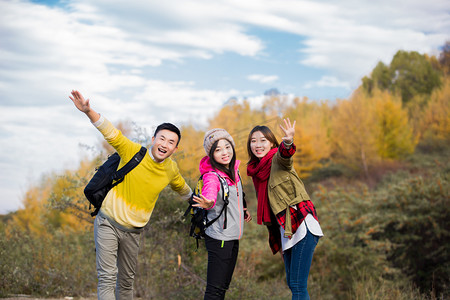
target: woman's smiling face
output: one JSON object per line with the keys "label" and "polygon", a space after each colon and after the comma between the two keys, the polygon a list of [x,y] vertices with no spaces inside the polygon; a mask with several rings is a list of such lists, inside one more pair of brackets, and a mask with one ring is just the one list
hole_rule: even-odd
{"label": "woman's smiling face", "polygon": [[266,138],[261,131],[257,131],[252,134],[250,143],[250,147],[253,154],[259,159],[260,159],[267,155],[268,152],[272,149],[274,145],[267,139]]}
{"label": "woman's smiling face", "polygon": [[231,161],[233,157],[233,151],[232,146],[229,141],[225,139],[222,139],[218,141],[217,146],[214,151],[213,156],[214,160],[218,163],[223,165],[228,168],[229,164]]}

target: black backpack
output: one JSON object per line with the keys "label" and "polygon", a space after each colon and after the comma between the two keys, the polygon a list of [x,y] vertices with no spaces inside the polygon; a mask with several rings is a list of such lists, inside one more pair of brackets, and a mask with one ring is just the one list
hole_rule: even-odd
{"label": "black backpack", "polygon": [[[189,201],[189,205],[184,215],[186,217],[190,212],[191,218],[191,225],[189,235],[195,238],[197,242],[197,249],[198,247],[198,240],[205,238],[205,230],[215,222],[224,212],[224,229],[228,228],[227,227],[227,206],[229,203],[229,189],[228,184],[225,179],[215,172],[211,172],[217,175],[221,184],[221,188],[223,197],[224,204],[218,216],[211,220],[207,218],[208,211],[200,207],[193,207],[192,205],[198,203],[191,198]],[[193,195],[199,196],[201,192],[203,185],[203,175],[201,175],[197,182],[196,188],[194,190]]]}
{"label": "black backpack", "polygon": [[141,147],[140,151],[135,154],[121,169],[117,170],[120,160],[120,155],[116,152],[108,157],[108,158],[100,167],[96,169],[96,172],[87,185],[84,190],[84,194],[90,203],[89,208],[91,210],[91,205],[95,207],[95,211],[91,213],[91,217],[97,215],[101,207],[103,201],[110,189],[122,182],[126,174],[139,164],[144,157],[147,151],[146,147]]}

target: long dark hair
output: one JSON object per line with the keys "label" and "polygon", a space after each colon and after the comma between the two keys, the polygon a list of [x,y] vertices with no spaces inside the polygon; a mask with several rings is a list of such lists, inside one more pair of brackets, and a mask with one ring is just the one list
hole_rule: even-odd
{"label": "long dark hair", "polygon": [[249,158],[248,164],[253,163],[251,162],[259,161],[259,158],[256,157],[251,150],[251,141],[253,133],[260,131],[263,135],[269,142],[273,144],[272,150],[274,148],[278,148],[279,144],[275,136],[271,130],[266,126],[262,125],[256,125],[251,131],[248,136],[247,145],[247,150]]}
{"label": "long dark hair", "polygon": [[234,182],[236,182],[235,179],[235,173],[234,168],[235,170],[236,156],[235,149],[232,143],[227,139],[224,139],[228,141],[232,148],[233,154],[233,156],[229,164],[228,168],[227,168],[223,165],[218,163],[214,158],[214,152],[217,147],[219,140],[213,143],[213,144],[210,150],[209,155],[211,165],[214,170],[219,170],[223,172],[228,175],[230,179]]}

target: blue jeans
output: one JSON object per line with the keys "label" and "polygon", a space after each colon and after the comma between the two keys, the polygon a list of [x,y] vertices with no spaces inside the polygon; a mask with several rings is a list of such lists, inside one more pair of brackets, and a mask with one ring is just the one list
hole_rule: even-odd
{"label": "blue jeans", "polygon": [[297,300],[310,299],[307,289],[307,282],[314,251],[320,237],[311,234],[308,229],[306,236],[291,248],[286,250],[283,255],[285,266],[287,283],[292,293],[292,300]]}

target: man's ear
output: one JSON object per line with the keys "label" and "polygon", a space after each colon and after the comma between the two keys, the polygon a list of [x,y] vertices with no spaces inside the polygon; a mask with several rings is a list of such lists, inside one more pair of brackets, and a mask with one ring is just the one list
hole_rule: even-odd
{"label": "man's ear", "polygon": [[151,140],[151,146],[153,146],[155,140],[155,136],[153,136]]}
{"label": "man's ear", "polygon": [[179,146],[175,147],[174,151],[171,153],[174,154],[178,149],[178,147]]}

